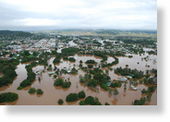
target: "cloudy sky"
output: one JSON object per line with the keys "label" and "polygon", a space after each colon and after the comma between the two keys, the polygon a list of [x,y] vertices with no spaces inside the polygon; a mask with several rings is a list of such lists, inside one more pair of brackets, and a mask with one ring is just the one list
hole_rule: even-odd
{"label": "cloudy sky", "polygon": [[155,30],[157,27],[157,23],[156,0],[0,0],[0,29],[13,29],[17,30],[28,29],[84,29],[148,29]]}

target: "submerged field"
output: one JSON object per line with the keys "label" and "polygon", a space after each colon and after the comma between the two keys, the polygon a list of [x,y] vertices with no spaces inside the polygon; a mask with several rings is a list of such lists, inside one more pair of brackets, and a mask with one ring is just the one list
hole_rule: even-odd
{"label": "submerged field", "polygon": [[[24,104],[32,105],[37,104],[43,105],[44,104],[50,104],[54,105],[59,104],[56,102],[60,99],[65,99],[68,94],[74,92],[72,93],[77,93],[82,90],[85,91],[86,95],[88,96],[92,96],[97,97],[102,104],[109,103],[109,104],[126,105],[132,104],[134,100],[139,99],[140,99],[142,95],[141,91],[148,88],[143,84],[139,84],[136,86],[137,90],[132,90],[134,89],[129,88],[129,82],[131,81],[127,81],[127,89],[124,89],[124,85],[120,86],[122,87],[116,89],[120,92],[116,95],[112,94],[107,91],[106,91],[99,87],[94,88],[96,89],[89,88],[80,83],[79,75],[84,75],[86,73],[81,70],[79,70],[77,74],[64,74],[59,77],[61,77],[65,79],[70,79],[71,83],[71,87],[69,88],[65,88],[55,87],[53,86],[55,79],[53,75],[49,75],[49,72],[51,72],[55,70],[49,71],[43,67],[45,66],[39,65],[33,68],[34,73],[35,72],[42,72],[42,74],[37,76],[36,79],[31,86],[27,87],[22,90],[16,90],[19,85],[21,81],[25,80],[27,76],[27,72],[25,68],[26,64],[18,64],[16,70],[17,76],[13,83],[11,85],[4,87],[1,88],[0,91],[7,92],[13,92],[18,93],[20,97],[15,104],[21,105]],[[136,55],[135,54],[133,58],[123,57],[119,57],[119,64],[116,65],[111,67],[112,68],[121,67],[125,67],[126,64],[128,64],[130,68],[134,69],[136,68],[140,70],[145,71],[154,68],[156,68],[156,63],[153,62],[156,60],[156,56],[151,56],[148,62],[144,61],[142,61],[142,57],[144,57],[147,55],[140,56]],[[96,62],[100,62],[101,59],[97,57],[92,56],[80,55],[82,56],[75,55],[76,62],[72,63],[67,61],[63,61],[59,64],[55,65],[56,67],[60,69],[64,68],[69,69],[74,68],[72,67],[78,68],[79,66],[79,61],[81,60],[84,62],[89,59],[92,59],[96,61]],[[39,88],[43,90],[44,94],[41,96],[34,95],[30,95],[27,91],[27,90],[32,87],[37,89]],[[108,72],[108,73],[111,78],[111,80],[119,80],[122,76],[115,74],[113,70]],[[156,91],[152,94],[151,101],[147,104],[156,104]],[[52,64],[52,67],[54,67],[54,64],[51,62],[55,59],[53,58],[49,59],[49,64]],[[78,101],[71,103],[63,103],[66,104],[77,104],[80,102]],[[151,67],[145,67],[148,63]],[[120,82],[124,84],[124,80]],[[39,76],[41,80],[38,80]],[[139,64],[136,63],[139,62]]]}
{"label": "submerged field", "polygon": [[[71,36],[59,38],[61,44],[57,43],[55,48],[49,47],[45,50],[38,46],[38,44],[43,44],[44,40],[36,41],[36,45],[29,46],[29,50],[16,52],[12,54],[8,53],[4,54],[4,56],[11,55],[11,59],[2,58],[0,63],[2,68],[0,72],[0,99],[4,99],[0,103],[1,104],[24,105],[97,105],[157,105],[157,60],[155,42],[148,43],[146,39],[147,44],[143,43],[128,43],[120,41],[125,37],[117,37],[118,42],[115,42],[115,38],[108,41],[102,41],[107,39],[101,39],[94,37],[90,37],[89,39],[82,37],[76,37],[75,41]],[[15,100],[5,101],[8,97],[1,94],[3,93],[15,93],[19,96]],[[70,46],[65,46],[68,42]],[[153,40],[153,34],[150,39]],[[8,80],[4,80],[8,77],[10,77]],[[9,71],[10,67],[14,67]],[[13,74],[12,77],[8,74]],[[135,35],[135,41],[136,39],[136,33]],[[118,36],[123,35],[119,34]]]}

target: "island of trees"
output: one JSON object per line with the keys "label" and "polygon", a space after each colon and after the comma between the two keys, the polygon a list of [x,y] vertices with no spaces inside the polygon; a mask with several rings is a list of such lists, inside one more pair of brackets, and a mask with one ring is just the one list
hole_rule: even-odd
{"label": "island of trees", "polygon": [[1,93],[0,96],[0,103],[12,102],[16,101],[19,97],[18,98],[18,94],[10,92],[6,92],[8,93]]}

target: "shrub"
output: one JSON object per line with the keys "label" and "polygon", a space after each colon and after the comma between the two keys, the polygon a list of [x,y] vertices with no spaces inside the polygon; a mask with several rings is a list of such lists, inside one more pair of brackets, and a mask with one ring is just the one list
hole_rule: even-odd
{"label": "shrub", "polygon": [[79,105],[85,105],[85,101],[81,101],[80,100]]}
{"label": "shrub", "polygon": [[78,72],[79,71],[75,68],[72,68],[71,73],[72,74],[77,74]]}
{"label": "shrub", "polygon": [[108,88],[107,84],[102,83],[100,86],[102,88],[107,91],[108,89],[109,91],[109,86]]}
{"label": "shrub", "polygon": [[91,69],[92,67],[93,69],[93,65],[87,65],[87,67]]}
{"label": "shrub", "polygon": [[63,82],[62,87],[63,88],[69,88],[71,86],[71,82]]}
{"label": "shrub", "polygon": [[64,81],[62,78],[58,78],[54,83],[54,86],[62,86]]}
{"label": "shrub", "polygon": [[79,98],[77,94],[75,93],[71,93],[66,97],[66,101],[69,102],[73,102],[78,100]]}
{"label": "shrub", "polygon": [[55,58],[53,62],[55,64],[56,64],[60,63],[60,59],[56,58]]}
{"label": "shrub", "polygon": [[97,81],[94,79],[90,79],[88,83],[87,82],[87,86],[95,88],[97,85]]}
{"label": "shrub", "polygon": [[64,58],[62,59],[67,61],[68,59],[68,57],[62,57]]}
{"label": "shrub", "polygon": [[37,93],[38,95],[42,95],[43,93],[44,92],[40,89],[37,89]]}
{"label": "shrub", "polygon": [[114,88],[119,87],[119,89],[122,85],[121,82],[115,81],[117,82],[111,83],[111,87]]}
{"label": "shrub", "polygon": [[119,74],[123,76],[132,76],[133,78],[137,78],[138,79],[143,77],[144,76],[144,72],[140,71],[136,70],[138,69],[123,68],[119,67],[120,68],[116,68],[114,72],[117,74]]}
{"label": "shrub", "polygon": [[139,100],[135,100],[133,103],[133,105],[144,105],[146,101],[146,98],[142,98]]}
{"label": "shrub", "polygon": [[110,105],[110,104],[106,102],[105,105]]}
{"label": "shrub", "polygon": [[30,88],[28,92],[30,94],[34,94],[36,91],[36,89],[34,88]]}
{"label": "shrub", "polygon": [[93,60],[88,60],[84,63],[89,64],[95,64],[97,63]]}
{"label": "shrub", "polygon": [[59,105],[61,105],[65,102],[61,99],[59,99],[58,102]]}
{"label": "shrub", "polygon": [[56,64],[60,63],[61,55],[59,54],[58,53],[53,61],[53,64]]}
{"label": "shrub", "polygon": [[80,60],[80,64],[84,63],[82,62],[84,61]]}
{"label": "shrub", "polygon": [[78,97],[81,98],[85,98],[86,96],[85,92],[84,91],[80,91],[78,94]]}
{"label": "shrub", "polygon": [[20,87],[23,88],[24,88],[31,85],[31,82],[30,81],[26,79],[27,80],[25,80],[20,83]]}
{"label": "shrub", "polygon": [[89,96],[84,100],[79,102],[80,105],[101,105],[101,104],[98,99],[98,98],[95,97],[95,98],[91,96]]}
{"label": "shrub", "polygon": [[61,78],[59,78],[54,82],[54,86],[61,86],[63,88],[69,88],[71,86],[71,82],[65,82],[67,81],[63,82],[65,81]]}
{"label": "shrub", "polygon": [[71,57],[67,59],[71,62],[75,62],[76,61],[75,58]]}
{"label": "shrub", "polygon": [[156,90],[156,86],[151,86],[147,88],[147,89],[148,90],[144,89],[141,91],[143,95],[144,94],[151,94]]}

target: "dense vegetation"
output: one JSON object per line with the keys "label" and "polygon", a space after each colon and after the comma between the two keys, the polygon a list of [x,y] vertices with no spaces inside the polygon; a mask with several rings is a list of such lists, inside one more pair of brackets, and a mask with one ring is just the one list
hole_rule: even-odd
{"label": "dense vegetation", "polygon": [[60,63],[61,58],[62,58],[60,54],[55,54],[55,59],[53,61],[54,64],[56,64]]}
{"label": "dense vegetation", "polygon": [[146,98],[144,97],[139,100],[135,100],[133,103],[133,105],[144,105],[146,102]]}
{"label": "dense vegetation", "polygon": [[30,88],[28,92],[30,94],[35,94],[36,93],[36,89],[34,88]]}
{"label": "dense vegetation", "polygon": [[98,68],[94,68],[93,70],[89,70],[91,71],[83,77],[80,77],[80,82],[88,86],[89,87],[90,87],[94,88],[98,85],[105,90],[109,90],[109,88],[107,84],[111,82],[110,79],[110,78],[107,74],[103,72],[104,71]]}
{"label": "dense vegetation", "polygon": [[73,102],[78,100],[79,98],[77,93],[71,93],[66,97],[66,101],[69,102]]}
{"label": "dense vegetation", "polygon": [[150,78],[145,77],[143,80],[143,83],[146,85],[155,85],[157,83],[156,78],[157,77],[150,77],[152,78],[148,77]]}
{"label": "dense vegetation", "polygon": [[76,61],[75,58],[71,57],[69,57],[67,56],[72,56],[79,52],[79,49],[77,48],[64,48],[63,50],[62,48],[62,53],[61,54],[57,53],[52,53],[55,55],[55,59],[54,59],[53,63],[56,64],[60,63],[60,61],[63,57],[63,61],[64,60],[72,62],[75,62]]}
{"label": "dense vegetation", "polygon": [[98,99],[98,98],[90,96],[89,95],[86,99],[85,97],[85,100],[80,101],[79,104],[82,105],[101,105],[101,104]]}
{"label": "dense vegetation", "polygon": [[3,77],[0,77],[0,87],[5,86],[11,84],[17,75],[15,71],[16,67],[19,63],[19,61],[15,59],[10,59],[12,60],[0,60],[0,73],[4,74],[3,75]]}
{"label": "dense vegetation", "polygon": [[85,98],[86,96],[85,92],[84,91],[80,91],[78,94],[78,97],[81,98]]}
{"label": "dense vegetation", "polygon": [[66,100],[68,102],[74,102],[82,98],[85,98],[86,95],[84,91],[80,91],[79,93],[69,93],[71,94],[67,95]]}
{"label": "dense vegetation", "polygon": [[116,81],[112,82],[110,86],[113,88],[115,88],[119,87],[119,89],[122,85],[123,84],[119,81]]}
{"label": "dense vegetation", "polygon": [[156,89],[156,86],[150,86],[146,89],[148,90],[144,89],[141,91],[143,95],[144,94],[149,95],[153,93]]}
{"label": "dense vegetation", "polygon": [[18,40],[29,39],[27,38],[35,40],[39,40],[43,38],[49,38],[44,34],[42,34],[38,33],[40,34],[35,34],[27,32],[19,31],[14,31],[4,30],[0,30],[0,40],[5,40],[9,41],[14,40]]}
{"label": "dense vegetation", "polygon": [[4,31],[0,31],[0,39],[3,40],[13,40],[17,39],[26,38],[33,36],[34,35],[28,32],[16,31],[11,31],[5,30],[7,31],[2,30]]}
{"label": "dense vegetation", "polygon": [[88,52],[84,51],[86,52],[82,52],[79,54],[83,54],[96,56],[102,58],[102,62],[106,61],[107,59],[107,55],[108,53],[101,51],[96,51]]}
{"label": "dense vegetation", "polygon": [[75,58],[71,57],[67,59],[69,60],[67,61],[74,62],[76,61]]}
{"label": "dense vegetation", "polygon": [[35,52],[32,54],[28,51],[25,50],[25,51],[20,52],[21,63],[25,63],[33,61],[38,60],[37,55],[39,55]]}
{"label": "dense vegetation", "polygon": [[44,93],[41,89],[37,89],[36,91],[37,95],[42,95]]}
{"label": "dense vegetation", "polygon": [[155,38],[141,37],[126,36],[118,36],[115,38],[124,42],[124,43],[131,44],[139,44],[144,46],[151,45],[155,45],[156,39]]}
{"label": "dense vegetation", "polygon": [[88,60],[84,63],[89,64],[95,64],[98,63],[93,60]]}
{"label": "dense vegetation", "polygon": [[141,71],[136,70],[138,69],[123,68],[119,67],[121,68],[117,68],[113,71],[117,74],[119,74],[123,76],[132,76],[134,78],[142,78],[144,75],[145,74]]}
{"label": "dense vegetation", "polygon": [[29,94],[35,94],[36,93],[38,95],[42,95],[44,92],[40,89],[30,88],[28,91]]}
{"label": "dense vegetation", "polygon": [[103,69],[105,67],[109,67],[115,65],[119,63],[119,59],[115,57],[114,58],[115,60],[113,62],[109,63],[103,63],[102,65]]}
{"label": "dense vegetation", "polygon": [[71,47],[70,48],[66,48],[62,49],[62,55],[65,56],[70,56],[74,55],[80,51],[80,49]]}
{"label": "dense vegetation", "polygon": [[18,98],[18,94],[10,92],[6,93],[1,93],[0,96],[0,103],[9,102],[13,102],[17,100]]}
{"label": "dense vegetation", "polygon": [[56,81],[54,82],[54,86],[61,86],[63,88],[69,88],[71,86],[71,82],[69,81],[65,81],[61,78],[60,78],[56,79]]}

